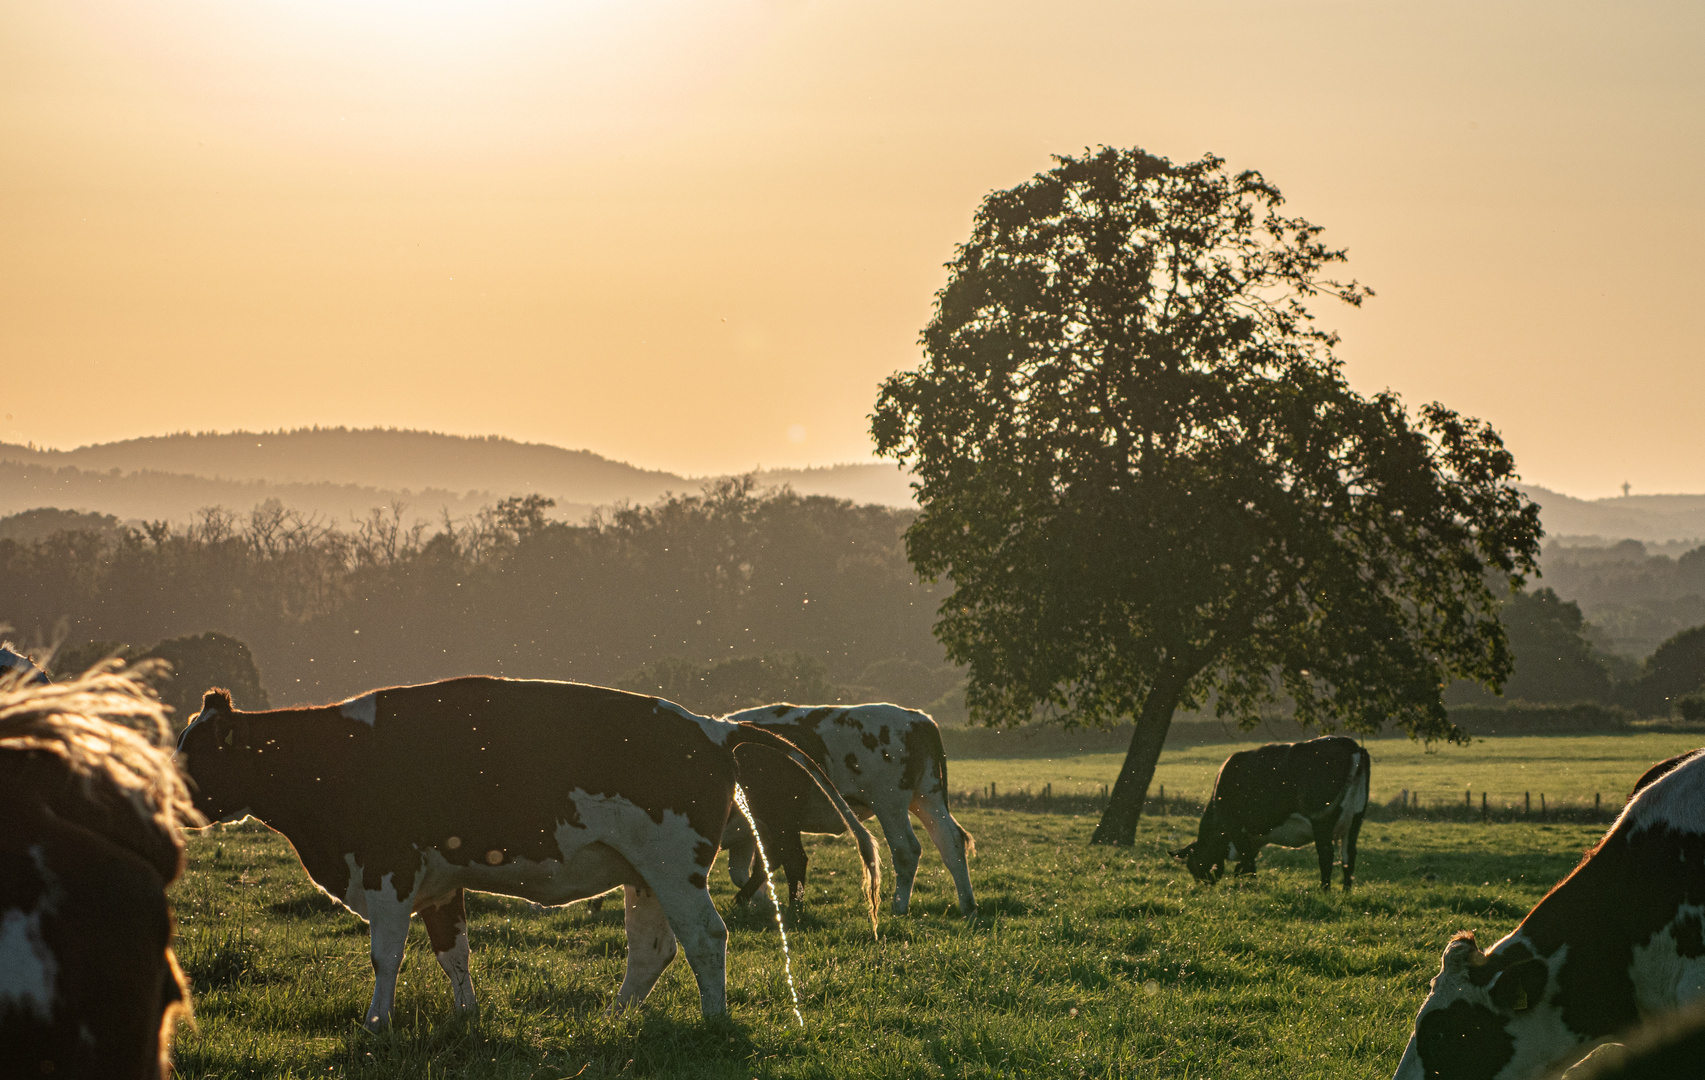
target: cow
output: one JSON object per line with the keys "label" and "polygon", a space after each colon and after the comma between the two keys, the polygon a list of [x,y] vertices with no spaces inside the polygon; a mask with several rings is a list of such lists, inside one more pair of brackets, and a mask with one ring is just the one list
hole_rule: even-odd
{"label": "cow", "polygon": [[17,680],[16,685],[44,685],[50,682],[48,675],[27,657],[15,651],[9,643],[0,643],[0,677],[11,675]]}
{"label": "cow", "polygon": [[[740,750],[741,784],[746,791],[752,822],[740,815],[731,815],[721,840],[730,857],[730,874],[739,888],[734,903],[744,904],[770,881],[762,859],[754,863],[754,823],[770,868],[782,868],[788,881],[790,904],[799,904],[807,879],[807,854],[801,838],[801,833],[844,834],[845,825],[837,811],[807,775],[786,759],[765,748],[751,747]],[[855,807],[861,818],[867,817],[870,811]]]}
{"label": "cow", "polygon": [[65,683],[44,685],[19,672],[0,678],[0,911],[0,1075],[162,1080],[171,1075],[170,1046],[177,1023],[191,1014],[189,988],[170,948],[175,919],[165,891],[183,873],[184,847],[178,825],[198,822],[187,791],[164,747],[171,743],[164,711],[141,679],[112,663]]}
{"label": "cow", "polygon": [[[890,847],[896,882],[892,912],[906,914],[922,850],[908,815],[917,814],[955,881],[959,913],[969,919],[977,913],[966,857],[975,853],[974,839],[948,812],[946,760],[938,726],[929,715],[885,702],[845,706],[769,705],[728,714],[727,721],[754,724],[782,736],[817,761],[855,810],[880,822]],[[730,872],[737,884],[750,883],[753,847],[749,840],[737,836],[729,851]],[[774,843],[790,850],[798,841],[797,832],[815,830],[803,822],[800,828],[779,832]],[[798,887],[804,887],[804,854],[800,848]],[[807,813],[818,822],[824,818],[818,806]]]}
{"label": "cow", "polygon": [[1347,893],[1352,887],[1357,839],[1368,804],[1370,761],[1367,751],[1352,738],[1329,736],[1298,743],[1278,743],[1232,754],[1222,765],[1199,825],[1198,840],[1172,854],[1184,862],[1199,883],[1217,883],[1229,858],[1235,863],[1234,875],[1254,874],[1257,852],[1266,844],[1297,848],[1313,842],[1318,856],[1322,890],[1330,890],[1336,844],[1343,842],[1342,887]]}
{"label": "cow", "polygon": [[372,1030],[388,1024],[412,913],[420,913],[459,1012],[475,1012],[464,890],[492,892],[557,906],[623,887],[628,950],[625,976],[611,1009],[641,1003],[681,945],[695,976],[705,1016],[724,1013],[726,928],[706,888],[738,776],[734,749],[754,743],[780,752],[815,775],[846,818],[861,851],[867,904],[874,929],[880,874],[874,842],[817,766],[782,738],[755,726],[699,716],[665,700],[585,684],[472,676],[378,690],[329,706],[239,711],[224,690],[209,691],[178,744],[199,808],[212,821],[254,816],[289,839],[312,883],[367,922],[376,985],[363,1022]]}
{"label": "cow", "polygon": [[1459,932],[1448,944],[1395,1075],[1396,1080],[1449,1077],[1471,1080],[1513,1080],[1540,1076],[1581,1053],[1590,1043],[1626,1032],[1643,1020],[1661,1017],[1705,995],[1705,751],[1697,751],[1638,788],[1600,843],[1523,918],[1513,932],[1482,952],[1472,931]]}

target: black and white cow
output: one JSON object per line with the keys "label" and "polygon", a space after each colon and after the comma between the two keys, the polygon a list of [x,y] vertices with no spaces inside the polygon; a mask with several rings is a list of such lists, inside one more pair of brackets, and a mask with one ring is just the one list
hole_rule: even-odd
{"label": "black and white cow", "polygon": [[170,731],[163,709],[142,680],[108,667],[66,682],[48,685],[23,675],[0,676],[0,1077],[98,1077],[104,1080],[164,1080],[172,1075],[169,1050],[178,1021],[189,1014],[189,988],[171,950],[174,922],[167,891],[185,866],[179,823],[197,823],[187,791],[168,754]]}
{"label": "black and white cow", "polygon": [[10,685],[45,685],[51,681],[45,672],[27,657],[13,650],[9,644],[0,644],[0,676],[11,675],[15,681]]}
{"label": "black and white cow", "polygon": [[1521,1080],[1538,1077],[1580,1055],[1594,1042],[1623,1033],[1705,996],[1705,751],[1698,751],[1643,782],[1601,842],[1503,939],[1481,952],[1472,931],[1459,933],[1449,942],[1396,1073],[1396,1080]]}
{"label": "black and white cow", "polygon": [[238,711],[225,691],[211,691],[180,739],[180,760],[196,787],[196,806],[212,821],[253,815],[289,839],[313,883],[368,922],[376,987],[364,1022],[374,1029],[388,1023],[412,913],[420,913],[459,1010],[474,1010],[464,890],[494,892],[556,906],[624,887],[629,952],[616,1008],[641,1002],[682,945],[696,978],[705,1015],[725,1011],[725,927],[706,886],[731,807],[738,766],[733,751],[748,743],[768,747],[818,778],[859,845],[873,926],[879,889],[875,843],[817,766],[781,737],[758,727],[695,715],[662,699],[576,683],[466,677],[380,690],[328,707]]}
{"label": "black and white cow", "polygon": [[1343,889],[1352,887],[1357,839],[1367,807],[1370,775],[1370,755],[1353,738],[1329,736],[1298,743],[1279,743],[1233,754],[1223,763],[1199,827],[1198,840],[1173,854],[1184,861],[1198,882],[1217,883],[1228,859],[1235,863],[1235,874],[1253,874],[1258,850],[1266,844],[1297,848],[1313,842],[1318,854],[1322,888],[1330,890],[1334,850],[1343,842]]}
{"label": "black and white cow", "polygon": [[[909,816],[917,814],[954,880],[960,914],[968,919],[977,912],[966,857],[976,852],[973,838],[950,814],[947,799],[947,766],[938,726],[928,714],[884,702],[858,705],[805,707],[777,703],[727,715],[726,720],[754,724],[780,735],[820,763],[842,795],[862,815],[873,814],[881,824],[891,850],[896,882],[893,913],[906,913],[922,850]],[[741,886],[748,884],[754,850],[748,831],[737,821],[727,842],[731,876]],[[821,807],[802,806],[801,814],[822,819]],[[798,831],[815,831],[812,825],[795,823],[793,841]],[[803,883],[804,865],[801,847],[798,882]]]}

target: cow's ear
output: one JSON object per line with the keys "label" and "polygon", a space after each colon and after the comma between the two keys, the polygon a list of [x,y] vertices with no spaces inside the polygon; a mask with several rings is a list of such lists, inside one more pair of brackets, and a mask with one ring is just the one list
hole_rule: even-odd
{"label": "cow's ear", "polygon": [[1533,958],[1518,963],[1505,970],[1490,984],[1489,991],[1493,1004],[1501,1011],[1514,1013],[1525,1011],[1541,1003],[1549,978],[1549,968],[1544,960]]}
{"label": "cow's ear", "polygon": [[202,713],[218,712],[229,714],[235,710],[229,691],[219,688],[215,688],[207,691],[204,697],[201,709]]}

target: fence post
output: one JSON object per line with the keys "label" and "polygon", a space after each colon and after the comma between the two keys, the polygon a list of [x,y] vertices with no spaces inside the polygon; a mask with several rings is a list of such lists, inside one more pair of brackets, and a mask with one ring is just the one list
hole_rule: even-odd
{"label": "fence post", "polygon": [[1601,805],[1600,801],[1601,793],[1595,791],[1595,802],[1594,804],[1595,814],[1600,812]]}
{"label": "fence post", "polygon": [[1548,820],[1548,814],[1547,805],[1544,792],[1541,792],[1541,814],[1542,820]]}
{"label": "fence post", "polygon": [[1524,817],[1531,817],[1531,792],[1524,791]]}
{"label": "fence post", "polygon": [[997,789],[995,781],[991,781],[989,786],[990,790],[990,798],[992,802],[997,797]]}
{"label": "fence post", "polygon": [[1472,809],[1472,804],[1471,789],[1465,788],[1465,808]]}
{"label": "fence post", "polygon": [[1407,812],[1409,808],[1409,793],[1408,789],[1402,789],[1401,798],[1401,807],[1402,811]]}
{"label": "fence post", "polygon": [[1489,821],[1489,813],[1487,797],[1487,793],[1483,791],[1482,796],[1481,806],[1482,822]]}

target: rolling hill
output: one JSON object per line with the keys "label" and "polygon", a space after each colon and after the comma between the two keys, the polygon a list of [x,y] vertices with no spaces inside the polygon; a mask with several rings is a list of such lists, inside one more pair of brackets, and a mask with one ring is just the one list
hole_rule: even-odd
{"label": "rolling hill", "polygon": [[[188,520],[202,507],[222,505],[242,512],[272,497],[293,508],[344,521],[395,502],[405,503],[414,515],[462,517],[509,495],[540,493],[558,501],[554,516],[579,521],[596,507],[624,502],[648,503],[668,493],[696,492],[710,480],[639,468],[592,453],[498,437],[472,437],[389,429],[306,428],[280,432],[184,433],[127,440],[58,451],[0,443],[0,515],[47,506],[112,514],[124,519]],[[893,465],[857,464],[809,469],[760,471],[756,476],[763,487],[790,485],[797,491],[895,505],[911,502],[905,476]]]}

